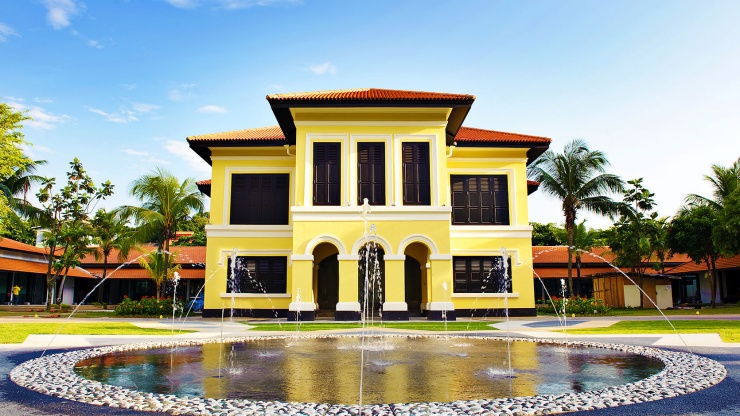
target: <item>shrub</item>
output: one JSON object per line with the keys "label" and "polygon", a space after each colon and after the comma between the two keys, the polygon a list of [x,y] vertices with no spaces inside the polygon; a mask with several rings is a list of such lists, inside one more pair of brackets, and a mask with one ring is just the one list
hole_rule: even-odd
{"label": "shrub", "polygon": [[[173,300],[171,297],[167,298],[157,299],[153,297],[143,296],[140,301],[135,301],[125,296],[122,301],[116,308],[114,313],[118,316],[136,316],[157,317],[161,315],[166,316],[171,316],[173,312]],[[183,304],[181,300],[177,300],[174,305],[176,314],[182,313],[183,308]]]}
{"label": "shrub", "polygon": [[[565,301],[565,313],[568,315],[574,314],[583,316],[598,315],[606,315],[610,311],[608,307],[604,305],[602,299],[579,297],[572,297],[568,298],[553,298],[553,302],[558,314],[562,314],[564,301]],[[552,303],[546,303],[543,305],[537,305],[537,309],[538,313],[549,314],[555,314]]]}

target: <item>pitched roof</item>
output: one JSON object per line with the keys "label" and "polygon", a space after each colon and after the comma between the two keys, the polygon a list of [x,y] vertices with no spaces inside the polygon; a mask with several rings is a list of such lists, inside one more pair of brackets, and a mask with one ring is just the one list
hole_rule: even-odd
{"label": "pitched roof", "polygon": [[[0,270],[31,273],[46,275],[48,267],[48,263],[44,263],[26,260],[18,259],[0,258]],[[75,268],[68,270],[67,275],[71,277],[89,278],[93,276],[80,269]]]}
{"label": "pitched roof", "polygon": [[[670,269],[666,271],[666,274],[676,275],[681,274],[706,272],[707,268],[704,262],[697,264],[692,260],[690,260],[685,263]],[[718,258],[715,265],[718,270],[725,269],[740,269],[740,255],[728,258]]]}
{"label": "pitched roof", "polygon": [[528,135],[475,128],[462,126],[455,137],[455,141],[459,143],[491,142],[513,144],[525,143],[530,144],[547,144],[551,143],[551,138]]}
{"label": "pitched roof", "polygon": [[[206,250],[206,246],[170,246],[170,253],[176,253],[175,263],[185,265],[205,265]],[[156,245],[150,244],[145,246],[143,250],[131,250],[124,261],[118,260],[119,250],[114,249],[108,257],[108,261],[109,269],[115,268],[118,265],[129,263],[138,265],[137,260],[145,254],[145,250],[156,250]],[[89,254],[80,261],[86,269],[90,267],[100,267],[103,263],[103,259],[96,260],[92,254]]]}
{"label": "pitched roof", "polygon": [[[533,262],[536,267],[544,267],[548,265],[559,267],[563,267],[567,264],[568,258],[567,246],[532,246]],[[613,262],[616,256],[610,251],[609,247],[594,247],[587,253],[581,253],[581,264],[590,266],[603,265],[610,267],[606,262]],[[690,260],[686,255],[678,253],[666,259],[664,263],[671,265],[680,264]]]}
{"label": "pitched roof", "polygon": [[358,89],[334,90],[294,93],[278,94],[267,95],[267,100],[272,102],[279,101],[365,101],[370,102],[381,101],[455,101],[468,100],[473,101],[476,97],[473,95],[401,90],[370,88],[362,88]]}
{"label": "pitched roof", "polygon": [[247,129],[216,133],[192,136],[187,137],[187,142],[238,142],[261,141],[284,141],[285,137],[279,126],[268,126],[257,128]]}
{"label": "pitched roof", "polygon": [[[149,279],[151,278],[147,272],[142,268],[138,267],[132,268],[122,268],[117,270],[108,268],[106,272],[109,279]],[[181,279],[205,279],[205,269],[201,268],[194,269],[190,268],[183,268],[177,272],[179,273]],[[96,277],[101,278],[103,273],[103,268],[88,268],[86,270]]]}
{"label": "pitched roof", "polygon": [[0,248],[4,249],[34,253],[41,254],[46,254],[48,249],[33,246],[7,238],[0,237]]}

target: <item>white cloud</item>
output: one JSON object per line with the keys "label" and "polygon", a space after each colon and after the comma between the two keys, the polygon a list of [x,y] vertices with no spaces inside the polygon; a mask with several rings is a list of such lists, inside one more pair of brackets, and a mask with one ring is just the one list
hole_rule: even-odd
{"label": "white cloud", "polygon": [[132,149],[128,149],[128,148],[123,150],[125,154],[136,156],[147,156],[150,154],[147,152],[143,151],[139,151]]}
{"label": "white cloud", "polygon": [[201,107],[196,111],[203,113],[227,113],[228,111],[226,108],[214,105],[206,105]]}
{"label": "white cloud", "polygon": [[313,65],[309,66],[308,70],[313,73],[317,75],[331,74],[335,74],[337,72],[337,68],[332,62],[328,61],[321,64]]}
{"label": "white cloud", "polygon": [[140,103],[134,103],[132,106],[133,110],[140,113],[149,113],[161,107],[152,104]]}
{"label": "white cloud", "polygon": [[156,105],[143,103],[134,103],[131,108],[123,107],[113,114],[100,109],[88,106],[85,106],[87,110],[93,113],[101,116],[108,121],[118,123],[127,123],[139,120],[139,116],[143,114],[150,114],[160,107]]}
{"label": "white cloud", "polygon": [[103,117],[108,121],[118,123],[127,123],[130,121],[135,121],[139,119],[135,118],[131,119],[125,111],[117,114],[108,113],[102,110],[90,107],[86,107],[88,111],[93,112],[91,113],[97,114]]}
{"label": "white cloud", "polygon": [[54,29],[62,29],[70,25],[72,17],[80,13],[84,6],[80,3],[77,3],[73,0],[44,0],[44,4],[47,9],[47,19]]}
{"label": "white cloud", "polygon": [[44,146],[37,145],[31,144],[33,143],[29,143],[25,145],[21,145],[24,154],[25,154],[32,159],[37,160],[43,157],[39,153],[49,154],[53,154],[52,149]]}
{"label": "white cloud", "polygon": [[196,91],[197,84],[181,84],[171,89],[168,96],[171,101],[181,101],[185,99],[185,98],[189,98],[195,95]]}
{"label": "white cloud", "polygon": [[189,147],[187,143],[183,141],[179,141],[168,139],[164,146],[169,152],[185,161],[195,173],[205,175],[211,175],[211,167],[193,151]]}
{"label": "white cloud", "polygon": [[20,36],[14,29],[7,25],[1,22],[0,23],[0,42],[7,42],[9,36]]}
{"label": "white cloud", "polygon": [[24,126],[41,129],[48,130],[54,129],[59,124],[72,120],[72,117],[65,115],[58,116],[48,112],[40,106],[29,106],[23,103],[21,99],[17,99],[12,97],[8,97],[7,104],[17,110],[23,112],[33,119],[24,121]]}
{"label": "white cloud", "polygon": [[35,102],[40,103],[52,103],[54,99],[48,98],[35,97],[34,100]]}
{"label": "white cloud", "polygon": [[93,40],[88,40],[87,42],[88,46],[89,46],[96,49],[102,49],[103,47],[103,46],[99,41]]}
{"label": "white cloud", "polygon": [[163,0],[174,7],[184,9],[193,9],[201,6],[210,5],[214,8],[218,9],[235,10],[256,7],[261,7],[285,5],[296,5],[303,4],[303,0]]}
{"label": "white cloud", "polygon": [[137,85],[136,83],[133,83],[129,84],[123,84],[123,86],[126,90],[130,91],[135,89],[136,87],[137,89]]}

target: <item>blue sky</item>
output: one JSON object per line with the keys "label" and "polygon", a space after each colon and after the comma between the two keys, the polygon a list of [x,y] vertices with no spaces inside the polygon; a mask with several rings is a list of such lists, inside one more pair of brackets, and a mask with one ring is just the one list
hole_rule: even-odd
{"label": "blue sky", "polygon": [[[609,171],[628,179],[640,177],[655,195],[660,215],[674,215],[687,193],[711,194],[703,178],[713,163],[729,166],[740,153],[740,1],[461,1],[139,0],[82,1],[72,0],[8,0],[0,12],[0,98],[35,118],[24,129],[32,157],[50,161],[40,172],[63,183],[69,161],[78,156],[96,182],[112,180],[117,193],[104,204],[109,207],[135,202],[127,195],[130,182],[159,165],[180,177],[209,178],[209,167],[187,148],[186,136],[277,124],[264,97],[273,93],[371,87],[474,94],[478,97],[464,125],[550,137],[557,152],[572,138],[584,138],[593,149],[605,151],[611,163]],[[537,192],[530,199],[530,221],[563,223],[557,201]],[[585,215],[590,226],[606,227],[610,221]]]}

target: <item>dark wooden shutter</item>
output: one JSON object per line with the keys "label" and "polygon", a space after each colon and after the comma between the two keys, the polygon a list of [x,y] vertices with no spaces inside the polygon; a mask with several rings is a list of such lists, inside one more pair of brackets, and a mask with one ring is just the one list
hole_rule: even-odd
{"label": "dark wooden shutter", "polygon": [[493,200],[491,205],[494,211],[494,218],[493,223],[499,225],[510,225],[509,211],[508,190],[507,176],[504,175],[492,176],[492,190],[491,192]]}
{"label": "dark wooden shutter", "polygon": [[403,143],[402,147],[403,171],[403,201],[404,205],[431,205],[430,176],[430,166],[429,143],[412,143]]}
{"label": "dark wooden shutter", "polygon": [[314,143],[313,149],[314,153],[313,191],[313,205],[340,205],[341,191],[341,156],[340,152],[341,148],[339,143]]}
{"label": "dark wooden shutter", "polygon": [[476,224],[509,225],[508,189],[506,175],[482,176],[470,176],[452,175],[450,179],[452,202],[452,224]]}
{"label": "dark wooden shutter", "polygon": [[233,174],[232,178],[231,189],[230,224],[243,224],[252,225],[263,224],[286,225],[289,220],[289,174]]}
{"label": "dark wooden shutter", "polygon": [[364,203],[364,197],[368,199],[370,205],[385,205],[385,152],[383,143],[358,143],[358,206]]}

